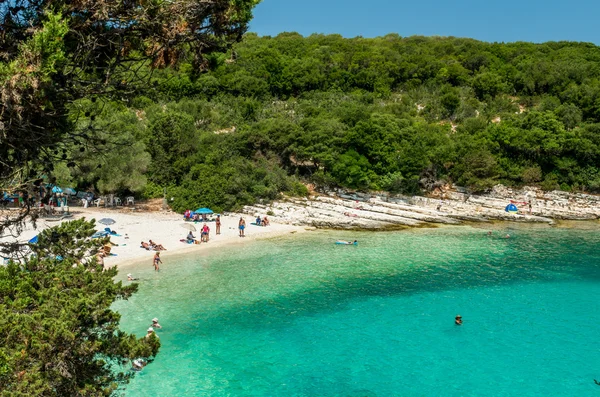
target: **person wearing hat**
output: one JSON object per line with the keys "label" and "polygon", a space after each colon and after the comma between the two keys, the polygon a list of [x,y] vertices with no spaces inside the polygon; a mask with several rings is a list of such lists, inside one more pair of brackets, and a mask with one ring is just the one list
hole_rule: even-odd
{"label": "person wearing hat", "polygon": [[458,314],[455,318],[455,325],[462,325],[462,318],[460,314]]}
{"label": "person wearing hat", "polygon": [[159,336],[155,334],[154,329],[151,327],[149,327],[147,331],[147,335],[144,337],[148,338],[152,335],[153,335],[157,338],[159,338]]}
{"label": "person wearing hat", "polygon": [[127,276],[127,280],[130,281],[138,280],[138,278],[134,278],[131,273],[128,273]]}
{"label": "person wearing hat", "polygon": [[137,371],[141,371],[147,364],[147,362],[141,359],[137,359],[132,362],[132,370]]}
{"label": "person wearing hat", "polygon": [[155,328],[159,328],[159,329],[163,327],[158,323],[158,318],[154,318],[152,319],[152,323],[151,327]]}

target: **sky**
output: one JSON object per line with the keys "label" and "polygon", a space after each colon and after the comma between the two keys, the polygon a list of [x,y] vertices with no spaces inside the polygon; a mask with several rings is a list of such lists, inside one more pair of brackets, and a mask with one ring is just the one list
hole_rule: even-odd
{"label": "sky", "polygon": [[600,15],[600,1],[586,0],[575,1],[563,0],[451,0],[300,0],[264,0],[254,9],[254,18],[250,25],[250,31],[260,34],[274,36],[282,32],[297,32],[305,36],[315,33],[331,34],[336,33],[346,37],[371,37],[382,36],[388,33],[397,33],[402,37],[415,35],[468,37],[490,42],[506,42],[523,41],[538,42],[567,40],[590,42],[600,45],[600,31],[597,20]]}

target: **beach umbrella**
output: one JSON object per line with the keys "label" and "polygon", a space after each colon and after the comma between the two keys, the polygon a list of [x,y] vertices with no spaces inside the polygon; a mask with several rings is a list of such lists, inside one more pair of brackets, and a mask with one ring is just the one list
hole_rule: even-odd
{"label": "beach umbrella", "polygon": [[207,208],[200,208],[196,210],[193,212],[196,214],[213,214],[213,211],[211,209]]}
{"label": "beach umbrella", "polygon": [[97,221],[97,222],[101,224],[107,225],[111,225],[116,223],[116,221],[114,219],[110,218],[103,218]]}
{"label": "beach umbrella", "polygon": [[56,186],[55,185],[52,189],[52,193],[63,193],[63,191],[60,187]]}
{"label": "beach umbrella", "polygon": [[512,203],[505,207],[505,211],[511,213],[517,213],[518,211],[518,209],[516,205]]}
{"label": "beach umbrella", "polygon": [[182,226],[183,228],[193,232],[197,231],[193,224],[187,223],[183,223],[185,224],[181,224],[181,228]]}
{"label": "beach umbrella", "polygon": [[71,188],[67,188],[63,189],[63,191],[65,194],[73,195],[76,195],[77,193],[75,189]]}
{"label": "beach umbrella", "polygon": [[38,241],[38,235],[35,236],[28,241],[28,243],[32,244],[36,244]]}

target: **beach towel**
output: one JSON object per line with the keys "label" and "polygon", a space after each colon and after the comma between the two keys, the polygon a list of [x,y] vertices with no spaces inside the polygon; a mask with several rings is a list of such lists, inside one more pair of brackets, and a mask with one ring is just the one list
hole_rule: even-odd
{"label": "beach towel", "polygon": [[99,231],[95,233],[90,237],[93,238],[99,238],[108,236],[109,233],[105,231]]}

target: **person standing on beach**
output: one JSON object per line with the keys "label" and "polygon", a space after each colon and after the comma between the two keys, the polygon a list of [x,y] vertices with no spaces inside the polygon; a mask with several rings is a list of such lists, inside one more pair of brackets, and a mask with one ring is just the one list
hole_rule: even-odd
{"label": "person standing on beach", "polygon": [[244,217],[240,217],[239,224],[238,223],[239,231],[239,236],[241,237],[245,237],[244,231],[245,227],[246,224],[244,219],[242,218]]}
{"label": "person standing on beach", "polygon": [[159,264],[162,264],[162,261],[160,257],[160,252],[156,252],[154,256],[153,262],[155,269],[155,271],[159,271]]}
{"label": "person standing on beach", "polygon": [[220,215],[217,215],[216,222],[216,235],[220,235],[220,231],[221,223]]}
{"label": "person standing on beach", "polygon": [[201,230],[201,240],[205,242],[208,242],[210,229],[205,222],[204,225]]}

